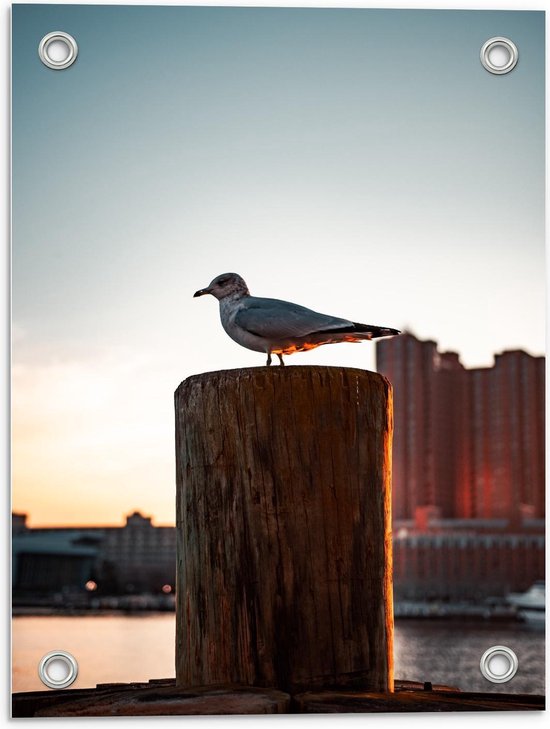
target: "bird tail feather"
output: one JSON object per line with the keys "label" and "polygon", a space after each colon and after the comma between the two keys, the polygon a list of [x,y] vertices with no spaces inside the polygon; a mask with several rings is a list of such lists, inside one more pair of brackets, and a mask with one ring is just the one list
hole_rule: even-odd
{"label": "bird tail feather", "polygon": [[363,324],[354,322],[355,331],[367,333],[371,333],[373,338],[397,335],[401,334],[400,330],[398,330],[393,328],[368,325]]}
{"label": "bird tail feather", "polygon": [[332,333],[339,335],[345,335],[347,334],[360,336],[361,339],[370,339],[401,334],[400,330],[387,327],[382,327],[354,322],[351,327],[344,327],[335,329],[325,330],[321,333],[328,334]]}

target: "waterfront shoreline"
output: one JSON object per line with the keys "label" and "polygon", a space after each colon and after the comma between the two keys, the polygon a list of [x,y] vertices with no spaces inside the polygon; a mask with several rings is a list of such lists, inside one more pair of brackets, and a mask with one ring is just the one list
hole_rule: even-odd
{"label": "waterfront shoreline", "polygon": [[[446,621],[459,620],[480,622],[504,622],[522,624],[526,624],[516,608],[500,606],[496,607],[489,607],[482,605],[459,605],[435,603],[394,603],[394,617],[395,621],[409,620]],[[152,615],[162,613],[174,613],[175,609],[173,605],[155,606],[122,603],[118,605],[111,605],[103,608],[96,605],[86,606],[79,605],[69,606],[35,605],[16,605],[12,607],[12,617],[39,616],[96,616],[119,615]]]}

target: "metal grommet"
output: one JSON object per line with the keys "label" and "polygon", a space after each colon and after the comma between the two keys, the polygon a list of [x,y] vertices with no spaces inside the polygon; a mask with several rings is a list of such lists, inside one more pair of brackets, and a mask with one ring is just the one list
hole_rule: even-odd
{"label": "metal grommet", "polygon": [[38,673],[41,680],[45,685],[53,689],[62,689],[68,687],[76,680],[78,673],[78,665],[75,658],[68,652],[60,650],[50,652],[43,656],[39,664]]}
{"label": "metal grommet", "polygon": [[[54,31],[44,36],[41,40],[38,49],[38,53],[41,61],[48,67],[55,70],[60,70],[70,67],[75,61],[78,54],[78,46],[75,39],[69,34],[62,31]],[[51,54],[55,43],[58,46],[64,46],[68,53],[63,57],[57,58]]]}
{"label": "metal grommet", "polygon": [[514,651],[505,646],[493,646],[486,651],[481,658],[480,663],[480,671],[485,678],[493,683],[504,683],[510,681],[515,675],[518,669],[518,658]]}
{"label": "metal grommet", "polygon": [[[503,37],[493,37],[486,41],[483,45],[480,52],[480,59],[483,66],[491,73],[499,75],[509,73],[517,64],[519,56],[517,47],[510,39]],[[508,56],[508,60],[501,64],[496,64],[491,57],[491,53],[497,48],[504,49]]]}

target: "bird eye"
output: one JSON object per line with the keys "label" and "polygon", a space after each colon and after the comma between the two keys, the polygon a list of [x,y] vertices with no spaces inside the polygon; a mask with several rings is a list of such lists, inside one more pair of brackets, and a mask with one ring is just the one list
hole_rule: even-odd
{"label": "bird eye", "polygon": [[227,283],[228,283],[229,279],[227,278],[225,278],[217,281],[218,285],[223,286]]}

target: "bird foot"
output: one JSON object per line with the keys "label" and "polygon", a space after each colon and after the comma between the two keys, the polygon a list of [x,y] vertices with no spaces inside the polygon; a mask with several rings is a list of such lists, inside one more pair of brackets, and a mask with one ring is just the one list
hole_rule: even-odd
{"label": "bird foot", "polygon": [[277,353],[278,359],[279,357],[280,366],[284,366],[285,363],[284,363],[282,355],[279,353]]}
{"label": "bird foot", "polygon": [[272,362],[271,354],[269,351],[267,359],[266,366],[270,366]]}

